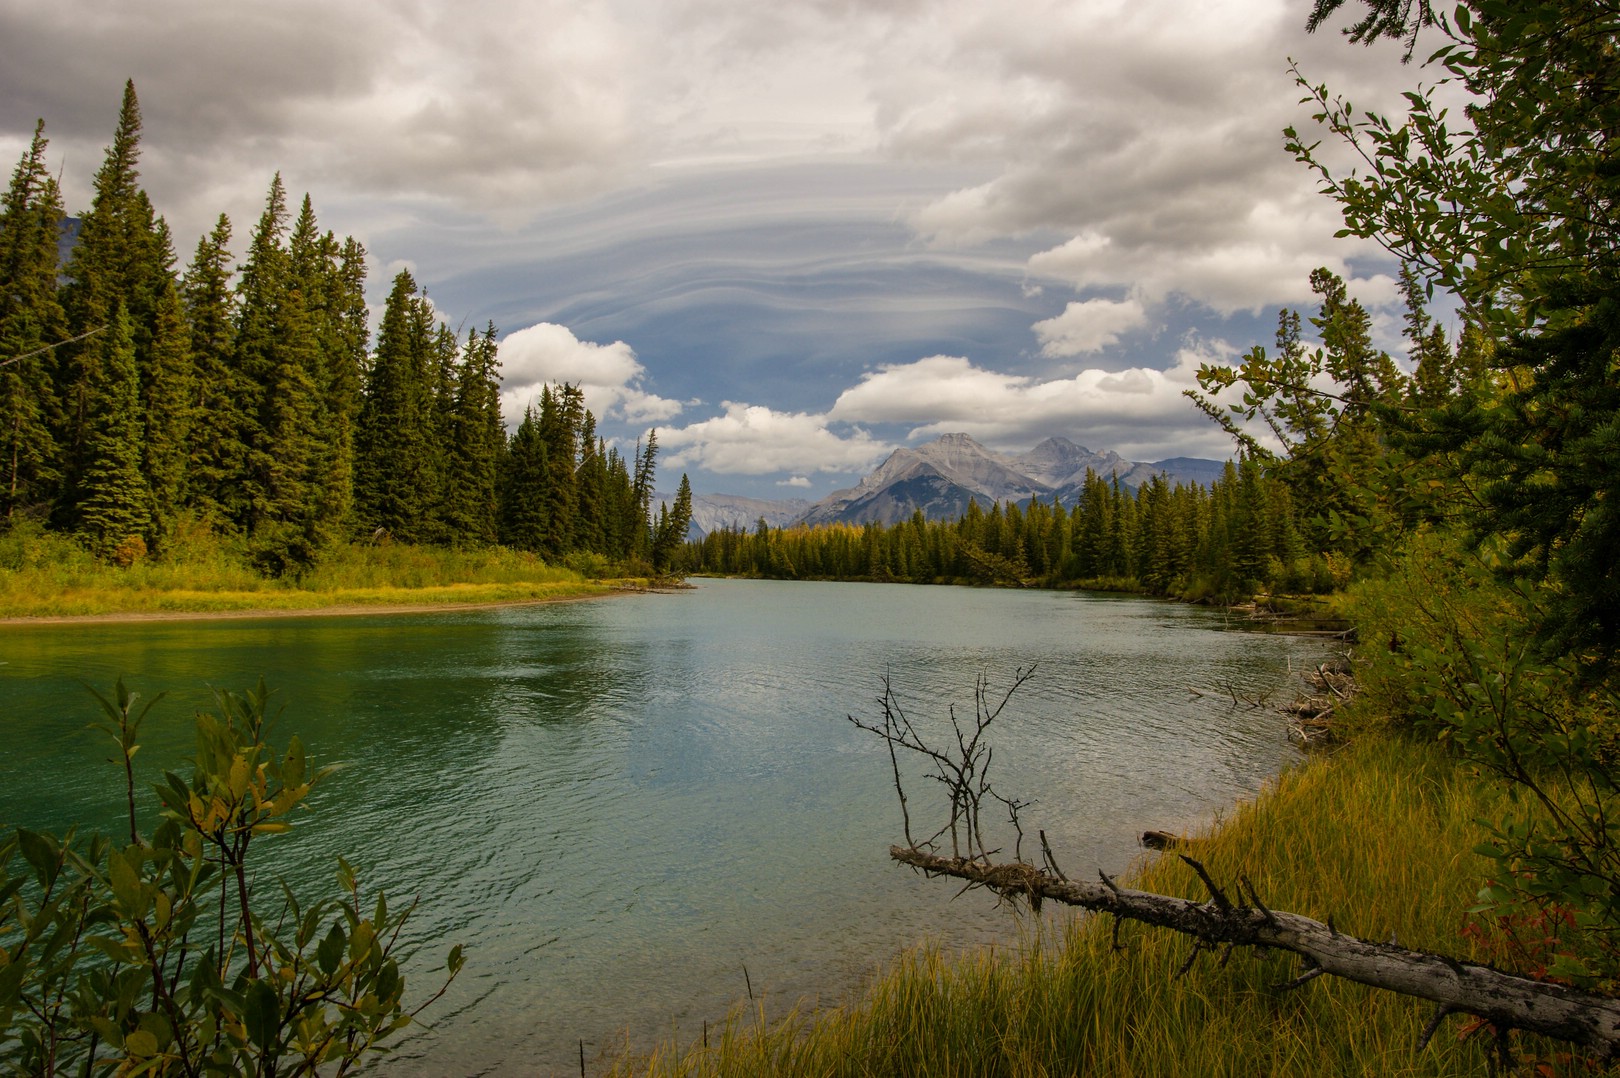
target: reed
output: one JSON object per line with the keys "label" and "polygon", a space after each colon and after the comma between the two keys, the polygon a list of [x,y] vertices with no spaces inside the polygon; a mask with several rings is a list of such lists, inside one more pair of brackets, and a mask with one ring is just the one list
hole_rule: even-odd
{"label": "reed", "polygon": [[[1451,1075],[1486,1072],[1490,1038],[1483,1032],[1461,1037],[1468,1020],[1451,1017],[1424,1050],[1416,1048],[1431,1011],[1422,1003],[1324,976],[1290,992],[1277,989],[1301,972],[1292,956],[1203,955],[1180,977],[1192,943],[1166,931],[1125,924],[1115,940],[1111,919],[1079,914],[1043,939],[1032,935],[1016,948],[949,955],[927,945],[903,955],[845,1007],[766,1021],[760,1008],[736,1012],[705,1046],[668,1044],[649,1055],[622,1058],[614,1074],[660,1076],[814,1075],[1027,1076]],[[1476,819],[1502,815],[1503,794],[1449,759],[1433,745],[1387,735],[1366,737],[1334,756],[1290,770],[1253,802],[1240,805],[1191,846],[1218,881],[1247,876],[1267,905],[1325,919],[1354,934],[1491,961],[1489,937],[1464,931],[1466,914],[1486,866],[1471,850],[1481,837]],[[1195,875],[1176,857],[1162,854],[1135,874],[1135,887],[1205,898]],[[1552,1045],[1520,1039],[1519,1051],[1547,1064],[1549,1074],[1584,1072]]]}

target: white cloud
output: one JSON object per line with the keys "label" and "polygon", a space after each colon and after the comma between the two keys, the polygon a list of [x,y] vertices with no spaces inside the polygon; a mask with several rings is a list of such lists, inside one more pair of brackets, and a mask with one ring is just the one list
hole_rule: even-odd
{"label": "white cloud", "polygon": [[646,372],[630,346],[621,340],[605,345],[579,340],[567,327],[551,323],[541,323],[509,333],[500,343],[503,412],[509,425],[517,423],[527,405],[538,399],[543,385],[569,383],[581,387],[587,407],[600,418],[618,418],[634,423],[668,420],[681,412],[682,403],[659,397],[641,387]]}
{"label": "white cloud", "polygon": [[842,394],[829,413],[829,420],[908,424],[913,441],[960,430],[985,443],[1005,448],[1026,448],[1048,435],[1064,435],[1095,449],[1113,449],[1133,459],[1151,460],[1173,455],[1228,456],[1232,449],[1226,436],[1199,413],[1183,392],[1196,386],[1196,372],[1200,363],[1231,360],[1236,350],[1220,342],[1184,345],[1168,370],[1139,367],[1118,371],[1087,369],[1068,377],[1044,380],[985,370],[962,358],[935,356],[909,364],[885,366]]}
{"label": "white cloud", "polygon": [[809,488],[812,484],[808,476],[796,475],[786,479],[777,481],[776,485],[780,487]]}
{"label": "white cloud", "polygon": [[660,430],[660,447],[671,452],[667,462],[672,468],[699,467],[722,474],[763,475],[779,472],[848,472],[864,470],[891,448],[858,428],[843,436],[831,431],[826,417],[803,413],[778,412],[769,407],[727,401],[723,415],[679,428]]}
{"label": "white cloud", "polygon": [[1103,298],[1069,303],[1063,313],[1051,319],[1036,323],[1032,328],[1042,343],[1042,354],[1051,358],[1071,356],[1098,351],[1118,342],[1122,334],[1146,324],[1148,319],[1142,304],[1134,299],[1114,301]]}
{"label": "white cloud", "polygon": [[976,368],[966,358],[940,355],[926,358],[909,364],[887,365],[863,376],[861,382],[841,393],[828,415],[831,420],[846,422],[889,422],[922,423],[941,416],[972,415],[984,400],[1000,399],[1018,391],[1029,379]]}

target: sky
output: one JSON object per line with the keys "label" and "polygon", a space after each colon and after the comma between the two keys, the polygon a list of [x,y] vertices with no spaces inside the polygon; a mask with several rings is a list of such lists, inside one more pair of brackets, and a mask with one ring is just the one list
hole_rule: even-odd
{"label": "sky", "polygon": [[323,228],[357,238],[370,252],[369,294],[379,306],[396,272],[408,268],[452,327],[498,327],[508,422],[550,381],[580,383],[604,433],[625,448],[656,427],[662,487],[685,471],[698,492],[816,499],[855,482],[892,450],[960,430],[996,450],[1021,451],[1052,435],[1137,460],[1230,456],[1231,444],[1183,395],[1203,363],[1229,361],[1272,339],[1279,307],[1314,311],[1307,276],[1318,265],[1338,271],[1374,317],[1381,347],[1400,352],[1396,266],[1369,242],[1333,238],[1342,221],[1312,175],[1283,149],[1282,128],[1312,124],[1289,64],[1363,107],[1391,108],[1426,75],[1393,42],[1363,49],[1334,32],[1304,33],[1309,0],[462,0],[140,0],[0,0],[0,155],[15,163],[41,117],[71,213],[82,211],[116,123],[124,79],[133,78],[143,113],[141,182],[173,230],[182,267],[221,212],[231,216],[239,258],[277,171],[295,200],[307,191]]}

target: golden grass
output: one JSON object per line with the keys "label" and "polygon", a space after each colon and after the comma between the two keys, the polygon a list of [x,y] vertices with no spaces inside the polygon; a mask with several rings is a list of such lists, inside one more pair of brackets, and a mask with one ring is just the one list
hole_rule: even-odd
{"label": "golden grass", "polygon": [[19,528],[0,536],[0,618],[27,618],[308,611],[346,607],[425,607],[546,601],[602,595],[618,586],[644,584],[644,580],[599,579],[564,565],[552,565],[535,555],[498,548],[456,549],[402,545],[341,545],[324,553],[320,563],[296,578],[269,579],[252,570],[243,551],[226,539],[197,532],[159,557],[143,559],[128,567],[111,566],[90,556],[69,539],[34,529]]}
{"label": "golden grass", "polygon": [[[1166,931],[1125,924],[1115,954],[1111,920],[1081,915],[1054,940],[1032,941],[1019,948],[949,957],[925,945],[880,974],[859,997],[843,1008],[766,1023],[757,1011],[738,1011],[705,1047],[670,1044],[649,1056],[621,1059],[615,1074],[662,1076],[1059,1076],[1444,1075],[1486,1073],[1486,1036],[1459,1037],[1467,1020],[1451,1017],[1426,1049],[1415,1048],[1431,1010],[1419,1002],[1324,976],[1288,993],[1275,988],[1301,972],[1294,957],[1236,952],[1226,961],[1205,954],[1179,979],[1191,942]],[[1287,773],[1253,803],[1240,805],[1195,847],[1217,882],[1248,876],[1267,905],[1334,922],[1343,932],[1487,959],[1460,931],[1486,865],[1470,851],[1480,837],[1476,820],[1503,812],[1502,793],[1450,761],[1434,745],[1371,735],[1329,760],[1317,760]],[[1135,887],[1206,898],[1193,872],[1176,857],[1162,856],[1136,875]],[[1573,1073],[1554,1045],[1522,1041],[1520,1051],[1554,1066],[1550,1073]]]}

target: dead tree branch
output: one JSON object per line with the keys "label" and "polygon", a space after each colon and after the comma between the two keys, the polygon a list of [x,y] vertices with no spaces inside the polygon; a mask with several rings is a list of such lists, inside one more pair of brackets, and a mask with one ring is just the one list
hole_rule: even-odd
{"label": "dead tree branch", "polygon": [[1303,916],[1252,905],[1235,905],[1200,871],[1213,896],[1210,901],[1200,902],[1106,884],[1054,877],[1027,863],[989,864],[893,845],[889,856],[928,874],[948,876],[984,886],[1006,897],[1053,901],[1182,932],[1207,948],[1223,945],[1283,949],[1303,956],[1311,978],[1321,972],[1433,1002],[1447,1013],[1467,1013],[1484,1019],[1501,1029],[1520,1029],[1586,1047],[1608,1058],[1620,1053],[1620,1000],[1551,982],[1539,981],[1439,954],[1360,939]]}
{"label": "dead tree branch", "polygon": [[[1034,672],[1019,670],[1010,688],[995,701],[983,676],[976,681],[974,723],[970,729],[950,710],[955,753],[932,749],[899,704],[889,679],[884,678],[881,725],[849,717],[855,726],[879,735],[887,743],[908,844],[891,846],[890,857],[925,873],[966,881],[964,890],[982,886],[1009,900],[1024,899],[1037,911],[1045,900],[1114,915],[1116,929],[1121,918],[1166,928],[1192,937],[1195,946],[1188,967],[1202,952],[1223,949],[1223,963],[1235,947],[1285,950],[1302,956],[1304,972],[1278,990],[1293,990],[1326,973],[1435,1003],[1435,1025],[1448,1014],[1470,1014],[1491,1023],[1502,1036],[1514,1028],[1581,1046],[1608,1059],[1620,1056],[1620,998],[1509,973],[1441,954],[1370,941],[1338,932],[1332,924],[1267,908],[1248,879],[1238,878],[1235,902],[1201,863],[1184,856],[1211,896],[1203,902],[1126,888],[1101,873],[1099,883],[1069,878],[1059,870],[1043,832],[1040,836],[1042,868],[1022,860],[1019,810],[1027,804],[995,792],[986,776],[993,756],[984,732],[1003,712],[1013,694]],[[922,843],[914,841],[898,757],[901,749],[919,755],[933,767],[928,776],[945,786],[949,808],[947,823]],[[1013,861],[996,863],[979,815],[987,797],[1005,806],[1019,841]],[[936,852],[934,845],[949,833],[951,856]],[[1323,673],[1323,681],[1336,692],[1341,690]]]}

